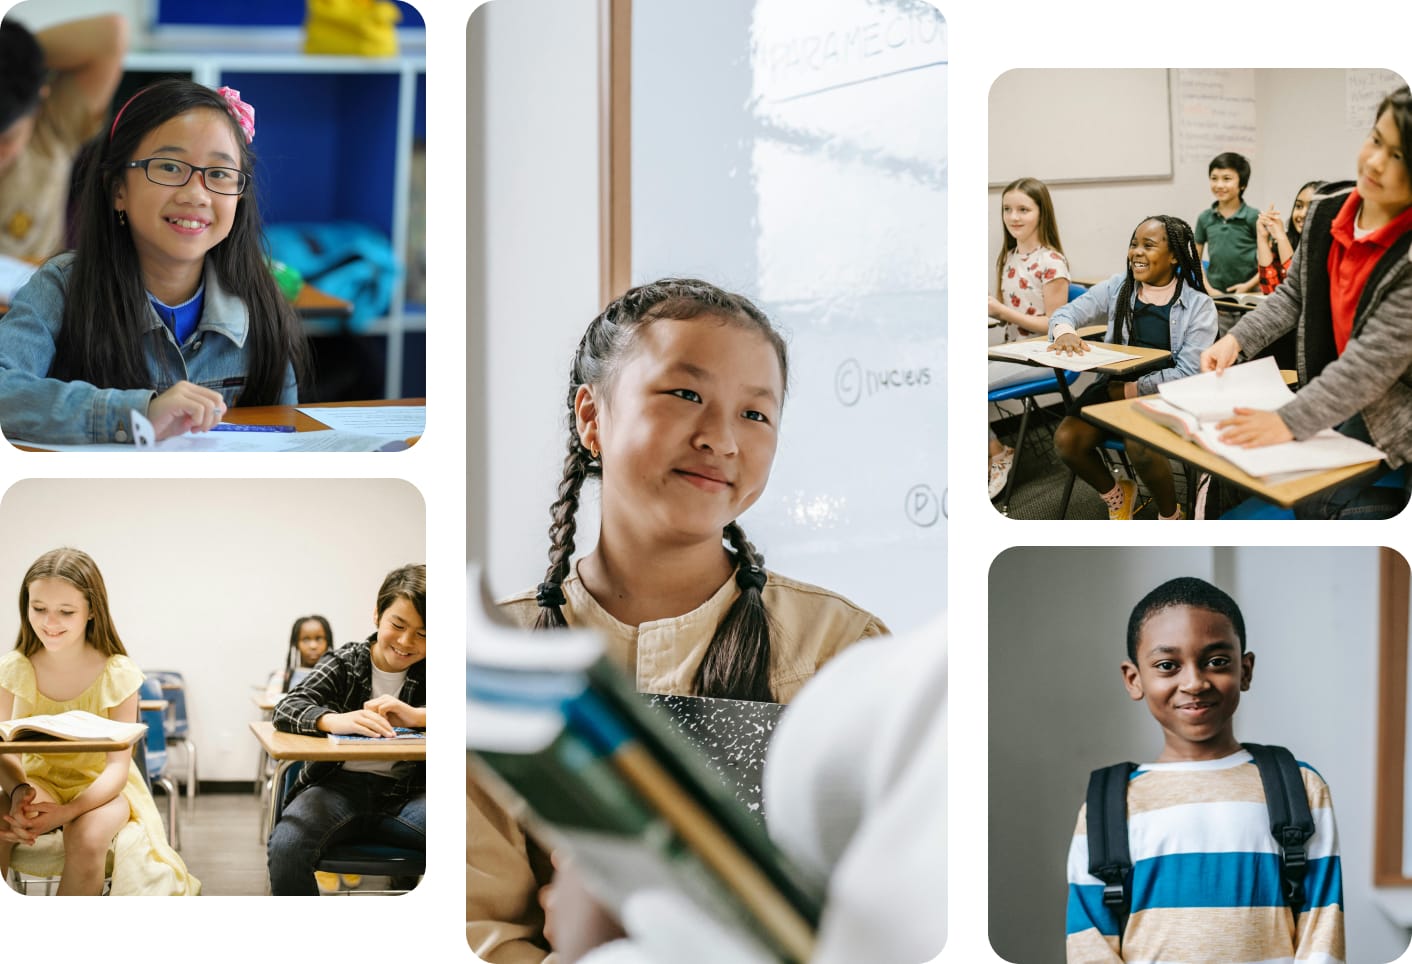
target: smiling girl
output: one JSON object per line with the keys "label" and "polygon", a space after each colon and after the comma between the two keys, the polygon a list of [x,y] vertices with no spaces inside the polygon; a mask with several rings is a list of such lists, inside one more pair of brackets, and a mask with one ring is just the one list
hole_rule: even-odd
{"label": "smiling girl", "polygon": [[266,263],[253,172],[254,110],[227,87],[217,92],[186,80],[164,80],[137,92],[119,111],[110,129],[96,144],[82,171],[77,251],[52,258],[17,295],[0,325],[0,427],[8,438],[53,443],[130,442],[132,410],[147,416],[159,438],[212,428],[229,406],[297,403],[296,372],[302,373],[305,351],[297,319],[277,288]]}
{"label": "smiling girl", "polygon": [[1298,245],[1309,206],[1323,181],[1308,181],[1297,191],[1287,226],[1281,224],[1279,214],[1273,207],[1260,214],[1256,227],[1256,249],[1261,292],[1268,295],[1282,282],[1288,273],[1294,252]]}
{"label": "smiling girl", "polygon": [[[988,299],[988,318],[1003,324],[1005,342],[1047,333],[1049,316],[1068,300],[1070,271],[1062,249],[1050,192],[1042,180],[1026,177],[1007,184],[1001,195],[1001,218],[1004,231],[1001,248],[996,261],[995,291]],[[1003,446],[993,431],[989,431],[988,492],[992,500],[1003,491],[1014,461],[1014,449]],[[1034,367],[994,361],[988,367],[988,388],[993,389],[1036,378]]]}
{"label": "smiling girl", "polygon": [[[775,456],[787,383],[786,344],[762,311],[745,298],[698,280],[666,279],[629,290],[592,321],[573,358],[567,394],[567,453],[551,515],[549,565],[540,587],[503,601],[501,611],[526,628],[586,627],[599,631],[609,654],[645,692],[787,703],[826,660],[858,640],[887,632],[880,620],[835,593],[769,572],[737,520],[762,494]],[[547,953],[536,892],[548,879],[519,826],[472,782],[468,812],[468,940],[481,958],[539,960]],[[576,520],[583,483],[600,479],[601,526],[597,546],[574,563]]]}
{"label": "smiling girl", "polygon": [[[52,859],[39,851],[13,853],[16,845],[32,845],[51,830],[62,829],[62,872],[58,894],[97,895],[102,891],[107,854],[113,852],[111,894],[195,895],[201,887],[169,845],[156,806],[129,749],[108,753],[0,754],[0,874],[14,861],[16,868],[47,877]],[[20,593],[20,633],[14,650],[0,658],[0,720],[80,710],[123,722],[136,723],[142,673],[127,655],[110,615],[105,584],[93,559],[77,549],[51,550],[34,562],[24,576]]]}
{"label": "smiling girl", "polygon": [[[1215,305],[1203,289],[1201,266],[1190,227],[1178,217],[1158,216],[1144,219],[1134,231],[1129,243],[1126,273],[1112,276],[1050,316],[1051,351],[1074,354],[1090,350],[1076,330],[1088,324],[1107,323],[1105,341],[1171,351],[1171,365],[1126,381],[1101,376],[1084,392],[1055,432],[1055,445],[1063,461],[1082,479],[1099,492],[1108,508],[1110,519],[1132,519],[1137,483],[1127,479],[1116,480],[1096,449],[1106,436],[1104,431],[1076,414],[1086,405],[1155,393],[1160,383],[1196,374],[1201,352],[1210,346],[1218,329]],[[1163,454],[1129,439],[1125,448],[1137,472],[1153,493],[1160,519],[1176,520],[1185,517],[1177,503],[1170,465]]]}
{"label": "smiling girl", "polygon": [[1334,489],[1294,508],[1298,518],[1387,518],[1400,512],[1408,503],[1412,472],[1399,488],[1375,484],[1383,475],[1412,460],[1412,215],[1412,180],[1407,153],[1412,149],[1412,92],[1405,86],[1384,98],[1357,157],[1357,185],[1331,185],[1314,200],[1305,221],[1306,231],[1285,280],[1269,298],[1201,356],[1201,370],[1221,371],[1241,357],[1253,357],[1286,332],[1295,331],[1299,388],[1295,398],[1276,412],[1240,408],[1223,424],[1222,441],[1250,448],[1304,438],[1331,427],[1377,446],[1388,455],[1382,471]]}

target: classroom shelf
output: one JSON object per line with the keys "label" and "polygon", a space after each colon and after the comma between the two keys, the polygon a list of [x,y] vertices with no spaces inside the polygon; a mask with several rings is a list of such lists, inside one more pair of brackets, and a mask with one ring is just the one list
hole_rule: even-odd
{"label": "classroom shelf", "polygon": [[[140,86],[162,76],[186,76],[207,86],[234,86],[256,109],[262,216],[266,222],[358,221],[386,231],[398,262],[410,271],[415,265],[409,245],[414,146],[426,138],[426,65],[422,50],[381,58],[303,54],[298,48],[302,33],[278,28],[194,28],[182,31],[166,26],[125,57],[126,78],[115,99],[118,105]],[[385,397],[396,398],[403,394],[407,332],[425,332],[425,310],[407,303],[407,280],[395,286],[387,315],[377,319],[363,335],[379,341],[384,355],[383,388]],[[424,224],[415,234],[425,237]]]}

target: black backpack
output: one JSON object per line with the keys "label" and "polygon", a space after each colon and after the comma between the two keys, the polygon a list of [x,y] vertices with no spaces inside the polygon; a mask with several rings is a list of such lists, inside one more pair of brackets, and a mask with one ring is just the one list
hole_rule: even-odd
{"label": "black backpack", "polygon": [[[1132,866],[1128,843],[1126,790],[1136,764],[1125,762],[1094,770],[1090,775],[1086,804],[1086,823],[1089,853],[1089,872],[1104,883],[1103,903],[1119,917],[1119,949],[1130,911]],[[1260,774],[1270,819],[1271,831],[1279,845],[1281,874],[1285,900],[1296,917],[1304,901],[1304,883],[1307,867],[1305,843],[1315,830],[1299,767],[1293,755],[1285,747],[1246,743],[1242,746],[1251,754]]]}

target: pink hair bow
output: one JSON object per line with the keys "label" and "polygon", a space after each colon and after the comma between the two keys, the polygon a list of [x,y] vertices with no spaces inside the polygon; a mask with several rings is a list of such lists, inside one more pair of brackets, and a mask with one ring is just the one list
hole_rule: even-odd
{"label": "pink hair bow", "polygon": [[217,93],[227,102],[228,109],[243,133],[247,144],[253,141],[255,132],[254,123],[255,109],[240,98],[239,91],[232,88],[223,86],[217,89]]}

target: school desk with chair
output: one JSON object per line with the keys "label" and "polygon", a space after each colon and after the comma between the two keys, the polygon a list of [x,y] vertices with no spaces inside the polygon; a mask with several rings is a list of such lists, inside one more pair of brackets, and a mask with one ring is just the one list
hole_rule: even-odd
{"label": "school desk with chair", "polygon": [[[1085,369],[1092,373],[1131,379],[1150,371],[1166,367],[1171,363],[1171,351],[1103,342],[1101,347],[1129,358]],[[988,360],[1052,368],[1055,374],[1056,388],[1063,397],[1065,414],[1074,413],[1074,400],[1064,373],[1067,369],[1061,364],[1048,364],[1044,355],[1038,354],[1022,358],[1006,353],[1007,347],[1048,344],[1048,335],[1040,335],[1033,338],[990,347]],[[1077,331],[1080,337],[1089,340],[1102,337],[1107,331],[1106,325],[1096,324],[1083,327]]]}
{"label": "school desk with chair", "polygon": [[327,738],[277,731],[271,721],[250,722],[249,727],[265,754],[276,764],[268,783],[269,797],[261,819],[261,841],[266,838],[276,819],[279,809],[279,788],[284,787],[285,773],[295,762],[384,762],[426,762],[426,742],[407,742],[399,740],[375,740],[337,743]]}

